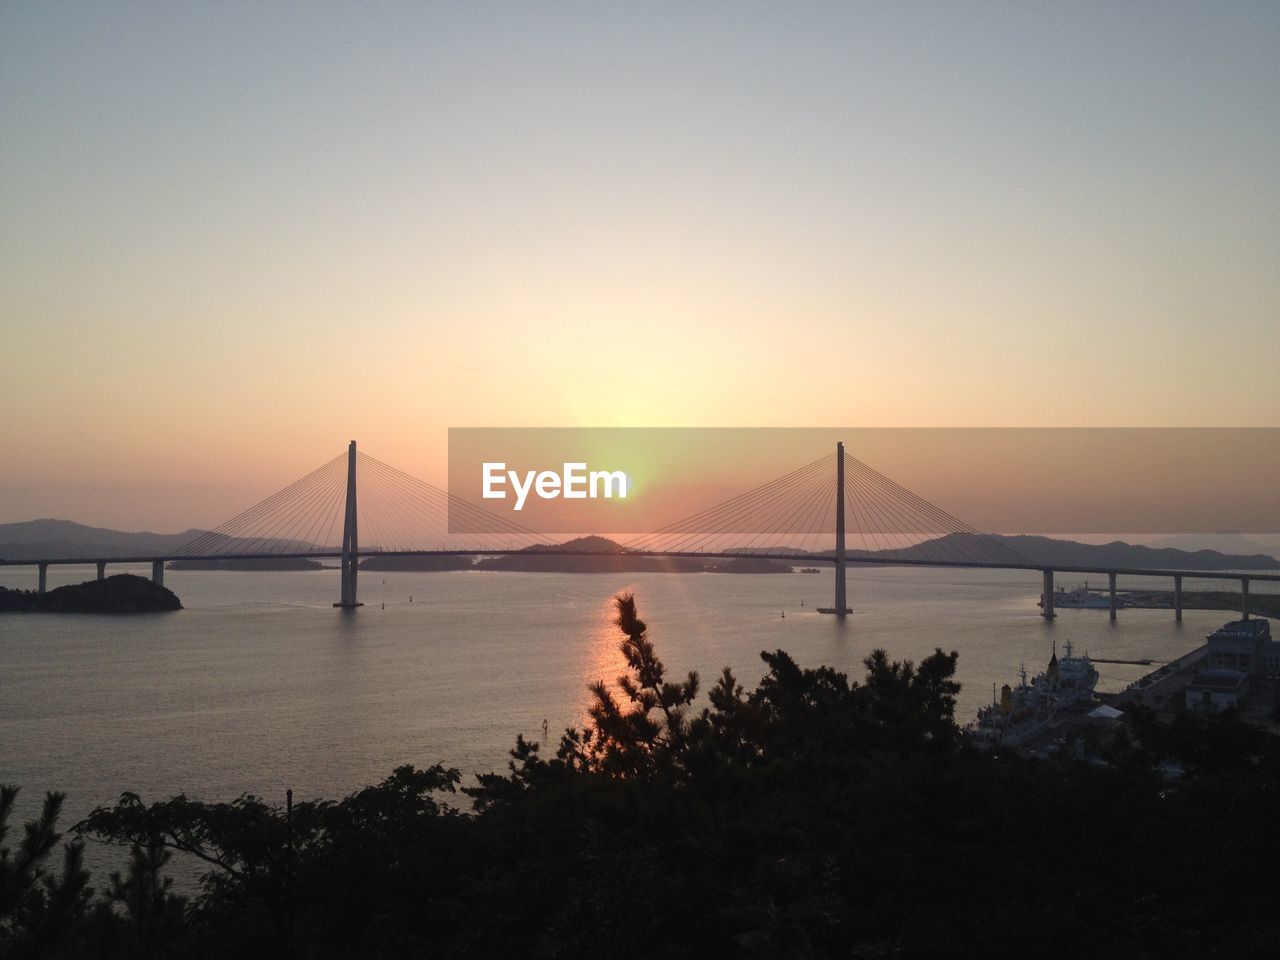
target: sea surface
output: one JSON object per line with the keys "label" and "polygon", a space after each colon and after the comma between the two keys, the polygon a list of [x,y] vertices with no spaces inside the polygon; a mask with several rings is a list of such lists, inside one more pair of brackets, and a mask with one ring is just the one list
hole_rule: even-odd
{"label": "sea surface", "polygon": [[[764,673],[761,650],[785,649],[803,666],[827,664],[860,678],[863,660],[875,647],[917,661],[937,648],[960,652],[958,719],[965,723],[992,695],[992,685],[1015,681],[1020,662],[1032,673],[1043,669],[1055,643],[1109,659],[1172,659],[1201,643],[1205,634],[1233,617],[1222,611],[1187,611],[1180,625],[1169,610],[1122,610],[1113,625],[1105,611],[1064,609],[1053,623],[1038,617],[1039,574],[1025,572],[854,567],[848,576],[852,615],[842,622],[815,609],[832,604],[833,573],[778,575],[685,574],[361,573],[359,610],[337,611],[338,572],[168,572],[165,581],[186,606],[179,612],[130,616],[15,614],[0,616],[0,781],[22,786],[19,816],[31,816],[46,789],[68,792],[64,826],[129,790],[150,801],[181,793],[207,800],[227,800],[248,792],[282,806],[287,788],[298,798],[338,797],[384,778],[396,765],[445,763],[471,775],[504,768],[517,733],[541,742],[582,721],[589,703],[588,683],[615,678],[623,669],[610,598],[632,590],[658,650],[673,676],[699,670],[706,690],[726,664],[749,689]],[[1103,663],[1099,690],[1117,691],[1153,668]],[[34,588],[35,568],[0,568],[0,585]],[[50,568],[50,587],[93,577],[88,566]],[[1168,581],[1121,578],[1121,588],[1168,588]],[[149,575],[149,566],[119,566],[107,570]]]}

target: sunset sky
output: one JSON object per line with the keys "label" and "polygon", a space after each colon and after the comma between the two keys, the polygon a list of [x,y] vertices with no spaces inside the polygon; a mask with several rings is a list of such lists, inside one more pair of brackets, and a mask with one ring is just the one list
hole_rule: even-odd
{"label": "sunset sky", "polygon": [[443,485],[448,426],[1278,426],[1280,419],[1280,3],[689,3],[685,4],[6,3],[0,18],[0,523],[50,515],[98,525],[165,531],[213,525],[339,453],[352,437],[377,458]]}

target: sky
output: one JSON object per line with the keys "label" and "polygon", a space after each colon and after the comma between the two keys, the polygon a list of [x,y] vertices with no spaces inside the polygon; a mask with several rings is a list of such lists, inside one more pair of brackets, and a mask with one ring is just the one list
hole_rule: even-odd
{"label": "sky", "polygon": [[341,452],[347,441],[425,480],[445,482],[448,426],[1278,426],[1280,414],[1280,3],[1017,3],[14,3],[0,8],[0,522],[52,516],[129,529],[168,531],[215,524]]}

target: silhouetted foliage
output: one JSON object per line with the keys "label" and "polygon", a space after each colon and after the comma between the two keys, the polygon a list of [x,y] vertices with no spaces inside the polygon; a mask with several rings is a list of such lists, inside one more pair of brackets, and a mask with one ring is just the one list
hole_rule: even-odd
{"label": "silhouetted foliage", "polygon": [[[13,854],[5,848],[0,893],[0,954],[82,957],[713,957],[1034,956],[1219,957],[1274,955],[1280,939],[1275,913],[1276,802],[1280,789],[1280,740],[1233,717],[1180,716],[1168,724],[1139,709],[1115,736],[1090,736],[1091,763],[1065,754],[1049,761],[967,748],[954,720],[957,654],[937,651],[916,665],[872,652],[860,682],[828,667],[804,668],[783,651],[762,652],[765,674],[750,690],[726,668],[701,700],[698,675],[671,680],[631,596],[620,596],[616,608],[627,670],[614,687],[596,683],[586,724],[565,731],[553,751],[518,736],[506,773],[485,774],[463,790],[473,809],[458,809],[456,769],[399,767],[387,780],[337,801],[309,801],[285,810],[248,795],[226,804],[180,797],[149,805],[130,793],[78,825],[82,835],[129,850],[129,868],[91,899],[77,841],[66,846],[61,876],[48,876],[41,867],[57,843],[57,794]],[[197,897],[177,898],[162,875],[169,854],[197,859],[207,868]],[[0,794],[5,823],[14,792]]]}
{"label": "silhouetted foliage", "polygon": [[46,793],[39,818],[25,824],[21,841],[14,850],[4,845],[9,833],[9,820],[19,791],[16,786],[0,785],[0,943],[5,949],[2,955],[16,958],[52,955],[74,942],[85,922],[91,890],[88,886],[89,875],[83,868],[83,841],[78,839],[63,845],[61,872],[49,873],[46,864],[62,838],[56,827],[64,800],[64,794],[53,792]]}

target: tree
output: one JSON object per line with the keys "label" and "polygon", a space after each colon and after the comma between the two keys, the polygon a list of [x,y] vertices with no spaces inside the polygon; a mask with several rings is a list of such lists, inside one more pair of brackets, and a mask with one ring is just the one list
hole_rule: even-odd
{"label": "tree", "polygon": [[25,824],[22,841],[14,851],[3,844],[9,833],[9,820],[20,789],[16,786],[4,785],[0,787],[0,948],[0,954],[15,957],[46,955],[73,938],[78,932],[92,891],[88,886],[89,873],[83,869],[83,842],[78,839],[64,845],[61,873],[47,873],[46,862],[61,838],[57,825],[66,795],[58,792],[46,793],[39,818]]}

